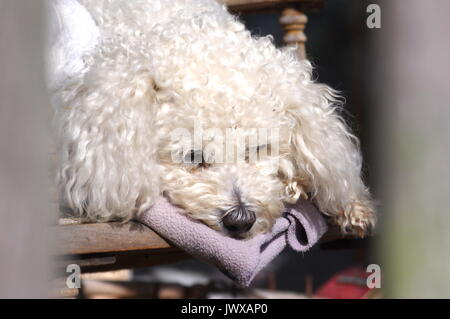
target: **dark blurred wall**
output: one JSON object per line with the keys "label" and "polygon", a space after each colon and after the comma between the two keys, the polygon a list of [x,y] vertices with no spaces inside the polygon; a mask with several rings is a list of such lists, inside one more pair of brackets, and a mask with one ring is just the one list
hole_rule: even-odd
{"label": "dark blurred wall", "polygon": [[384,25],[376,37],[373,53],[372,68],[374,75],[371,100],[374,120],[374,139],[376,150],[377,183],[384,215],[383,228],[379,250],[385,262],[386,296],[393,298],[450,298],[450,255],[448,251],[450,240],[450,209],[447,203],[450,193],[450,124],[450,80],[450,43],[448,35],[450,31],[450,0],[383,0],[382,5],[384,16]]}

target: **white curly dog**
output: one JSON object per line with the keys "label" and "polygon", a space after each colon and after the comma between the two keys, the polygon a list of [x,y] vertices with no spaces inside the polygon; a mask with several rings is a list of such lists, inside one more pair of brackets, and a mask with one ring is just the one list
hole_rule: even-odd
{"label": "white curly dog", "polygon": [[[363,236],[373,229],[375,222],[374,206],[369,192],[361,178],[362,159],[357,139],[352,135],[339,114],[338,95],[328,86],[314,82],[310,62],[297,59],[293,49],[276,49],[270,37],[255,38],[223,5],[213,0],[79,0],[56,0],[58,34],[54,33],[51,63],[54,74],[51,84],[54,91],[59,157],[58,181],[62,203],[79,216],[92,221],[127,220],[151,207],[157,196],[164,195],[174,204],[180,206],[193,218],[234,237],[247,238],[270,229],[286,205],[294,203],[301,197],[309,198],[345,232]],[[265,130],[273,132],[262,139],[254,137]],[[220,159],[224,145],[228,145],[226,161]],[[63,6],[64,2],[79,6],[70,10]],[[174,133],[182,129],[194,138]],[[256,153],[256,160],[250,160],[250,153]],[[246,154],[243,159],[233,155]]]}

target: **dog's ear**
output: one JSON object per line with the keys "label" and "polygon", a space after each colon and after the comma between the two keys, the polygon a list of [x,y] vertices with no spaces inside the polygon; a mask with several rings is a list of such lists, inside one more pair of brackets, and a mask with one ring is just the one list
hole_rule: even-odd
{"label": "dog's ear", "polygon": [[289,142],[289,155],[291,166],[282,174],[288,177],[288,188],[292,196],[310,195],[321,211],[328,214],[333,215],[351,211],[356,202],[363,202],[370,206],[369,192],[362,181],[361,176],[362,159],[359,149],[358,139],[352,134],[339,113],[339,98],[336,92],[327,86],[311,81],[311,66],[307,61],[298,63],[299,69],[297,78],[287,92],[285,115],[291,127]]}
{"label": "dog's ear", "polygon": [[122,66],[105,61],[94,65],[84,77],[74,81],[63,91],[56,115],[56,123],[58,127],[59,170],[58,179],[61,199],[63,203],[79,215],[88,219],[98,221],[116,219],[131,219],[134,213],[150,208],[159,192],[159,179],[157,167],[155,162],[154,118],[157,107],[156,87],[151,75],[139,66],[127,65]]}

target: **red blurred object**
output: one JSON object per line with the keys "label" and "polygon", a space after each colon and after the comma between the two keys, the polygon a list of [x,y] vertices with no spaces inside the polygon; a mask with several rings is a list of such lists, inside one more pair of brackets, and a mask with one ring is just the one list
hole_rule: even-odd
{"label": "red blurred object", "polygon": [[330,299],[365,299],[374,297],[373,289],[368,288],[366,282],[367,282],[367,278],[370,274],[365,271],[365,269],[358,267],[352,267],[339,273],[334,276],[320,288],[316,294],[316,297]]}

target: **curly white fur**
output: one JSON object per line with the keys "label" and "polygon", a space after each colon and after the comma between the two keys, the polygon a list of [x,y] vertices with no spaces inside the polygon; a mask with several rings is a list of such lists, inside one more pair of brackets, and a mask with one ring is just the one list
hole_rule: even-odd
{"label": "curly white fur", "polygon": [[[217,229],[221,228],[221,215],[240,200],[256,211],[257,221],[248,235],[268,230],[280,215],[285,204],[294,202],[301,196],[310,196],[324,213],[333,217],[342,227],[343,231],[365,233],[374,226],[375,219],[369,192],[361,179],[361,158],[357,139],[349,132],[336,108],[336,94],[330,87],[313,82],[311,63],[297,60],[293,49],[276,49],[270,37],[256,38],[223,6],[212,0],[135,0],[131,1],[109,0],[79,0],[91,14],[99,28],[101,36],[98,48],[84,58],[89,68],[85,74],[70,80],[59,93],[56,121],[58,128],[60,158],[59,181],[63,202],[78,214],[91,220],[129,219],[150,207],[156,196],[163,194],[193,217]],[[278,156],[266,156],[255,163],[213,164],[206,168],[174,163],[170,155],[184,146],[171,140],[171,132],[178,128],[194,129],[199,123],[203,128],[239,129],[250,137],[256,128],[279,128],[280,134]],[[212,137],[207,142],[221,144],[221,139]]]}

